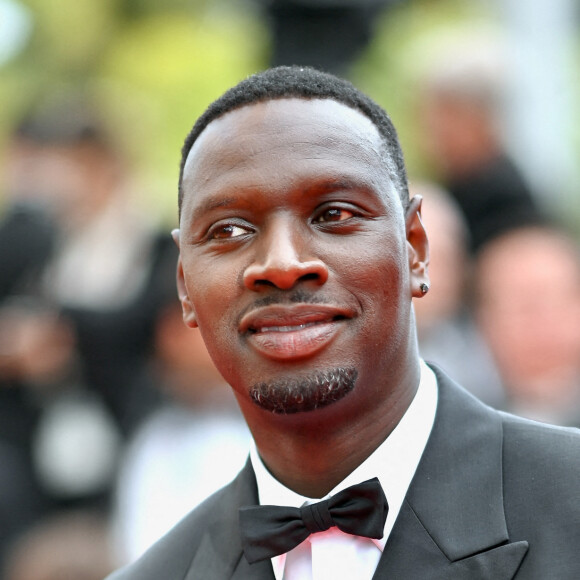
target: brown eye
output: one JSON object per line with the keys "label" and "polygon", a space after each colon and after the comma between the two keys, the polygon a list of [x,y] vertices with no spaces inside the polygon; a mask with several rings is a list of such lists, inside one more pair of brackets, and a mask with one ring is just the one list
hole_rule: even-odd
{"label": "brown eye", "polygon": [[229,239],[237,237],[248,233],[247,229],[237,225],[233,224],[227,224],[225,225],[221,225],[213,229],[210,234],[210,239]]}
{"label": "brown eye", "polygon": [[319,223],[328,222],[334,222],[343,221],[349,219],[355,215],[350,211],[343,208],[331,208],[326,210],[315,220]]}

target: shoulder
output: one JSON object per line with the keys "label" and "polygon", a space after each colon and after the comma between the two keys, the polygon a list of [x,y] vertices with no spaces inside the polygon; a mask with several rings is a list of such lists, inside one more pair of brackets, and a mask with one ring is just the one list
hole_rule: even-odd
{"label": "shoulder", "polygon": [[580,502],[578,502],[577,483],[580,476],[580,429],[566,428],[541,423],[499,412],[503,422],[504,478],[506,485],[515,484],[523,492],[543,494],[545,498],[558,494],[560,507],[568,501],[573,509],[580,514]]}
{"label": "shoulder", "polygon": [[498,444],[501,451],[504,474],[504,478],[508,484],[510,475],[525,474],[535,481],[544,481],[552,475],[558,474],[564,482],[580,476],[580,430],[537,422],[494,409],[482,403],[463,389],[435,367],[439,388],[439,407],[438,412],[444,424],[440,430],[445,428],[448,442],[459,430],[462,434],[462,440],[473,441],[473,446],[469,449],[473,454],[478,449],[482,449]]}
{"label": "shoulder", "polygon": [[580,463],[580,429],[568,427],[562,427],[530,420],[503,412],[498,411],[504,426],[505,444],[509,451],[524,458],[537,457],[544,461],[549,461],[553,456],[552,452],[557,451],[560,458],[577,464]]}
{"label": "shoulder", "polygon": [[578,487],[580,476],[580,430],[564,428],[534,422],[501,413],[504,427],[503,452],[503,502],[507,527],[512,541],[524,540],[529,543],[530,549],[521,571],[524,577],[545,578],[552,577],[579,578],[578,548],[580,544],[580,505]]}

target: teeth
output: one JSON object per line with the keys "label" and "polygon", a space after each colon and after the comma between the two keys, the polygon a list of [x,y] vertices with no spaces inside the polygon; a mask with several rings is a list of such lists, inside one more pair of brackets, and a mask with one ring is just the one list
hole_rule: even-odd
{"label": "teeth", "polygon": [[290,332],[304,329],[305,328],[317,324],[317,322],[307,323],[303,324],[287,326],[272,326],[262,327],[258,329],[258,332]]}

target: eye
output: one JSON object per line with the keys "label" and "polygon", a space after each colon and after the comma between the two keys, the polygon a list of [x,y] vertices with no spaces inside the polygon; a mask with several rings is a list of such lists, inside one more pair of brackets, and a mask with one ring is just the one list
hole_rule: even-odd
{"label": "eye", "polygon": [[236,238],[244,235],[250,232],[249,228],[234,224],[219,224],[210,230],[208,237],[210,239],[215,239],[220,240]]}
{"label": "eye", "polygon": [[349,219],[355,216],[354,212],[344,208],[336,207],[326,209],[314,219],[314,223],[337,222],[344,221]]}

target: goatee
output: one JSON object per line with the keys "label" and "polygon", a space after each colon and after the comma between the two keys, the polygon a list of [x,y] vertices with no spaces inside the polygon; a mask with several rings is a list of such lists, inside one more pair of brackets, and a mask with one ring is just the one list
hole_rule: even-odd
{"label": "goatee", "polygon": [[275,381],[258,383],[251,388],[250,396],[254,403],[264,409],[279,414],[292,414],[300,412],[306,412],[325,407],[343,398],[353,390],[359,372],[353,367],[337,368],[326,371],[318,371],[308,376],[296,378],[292,377],[282,379]]}

